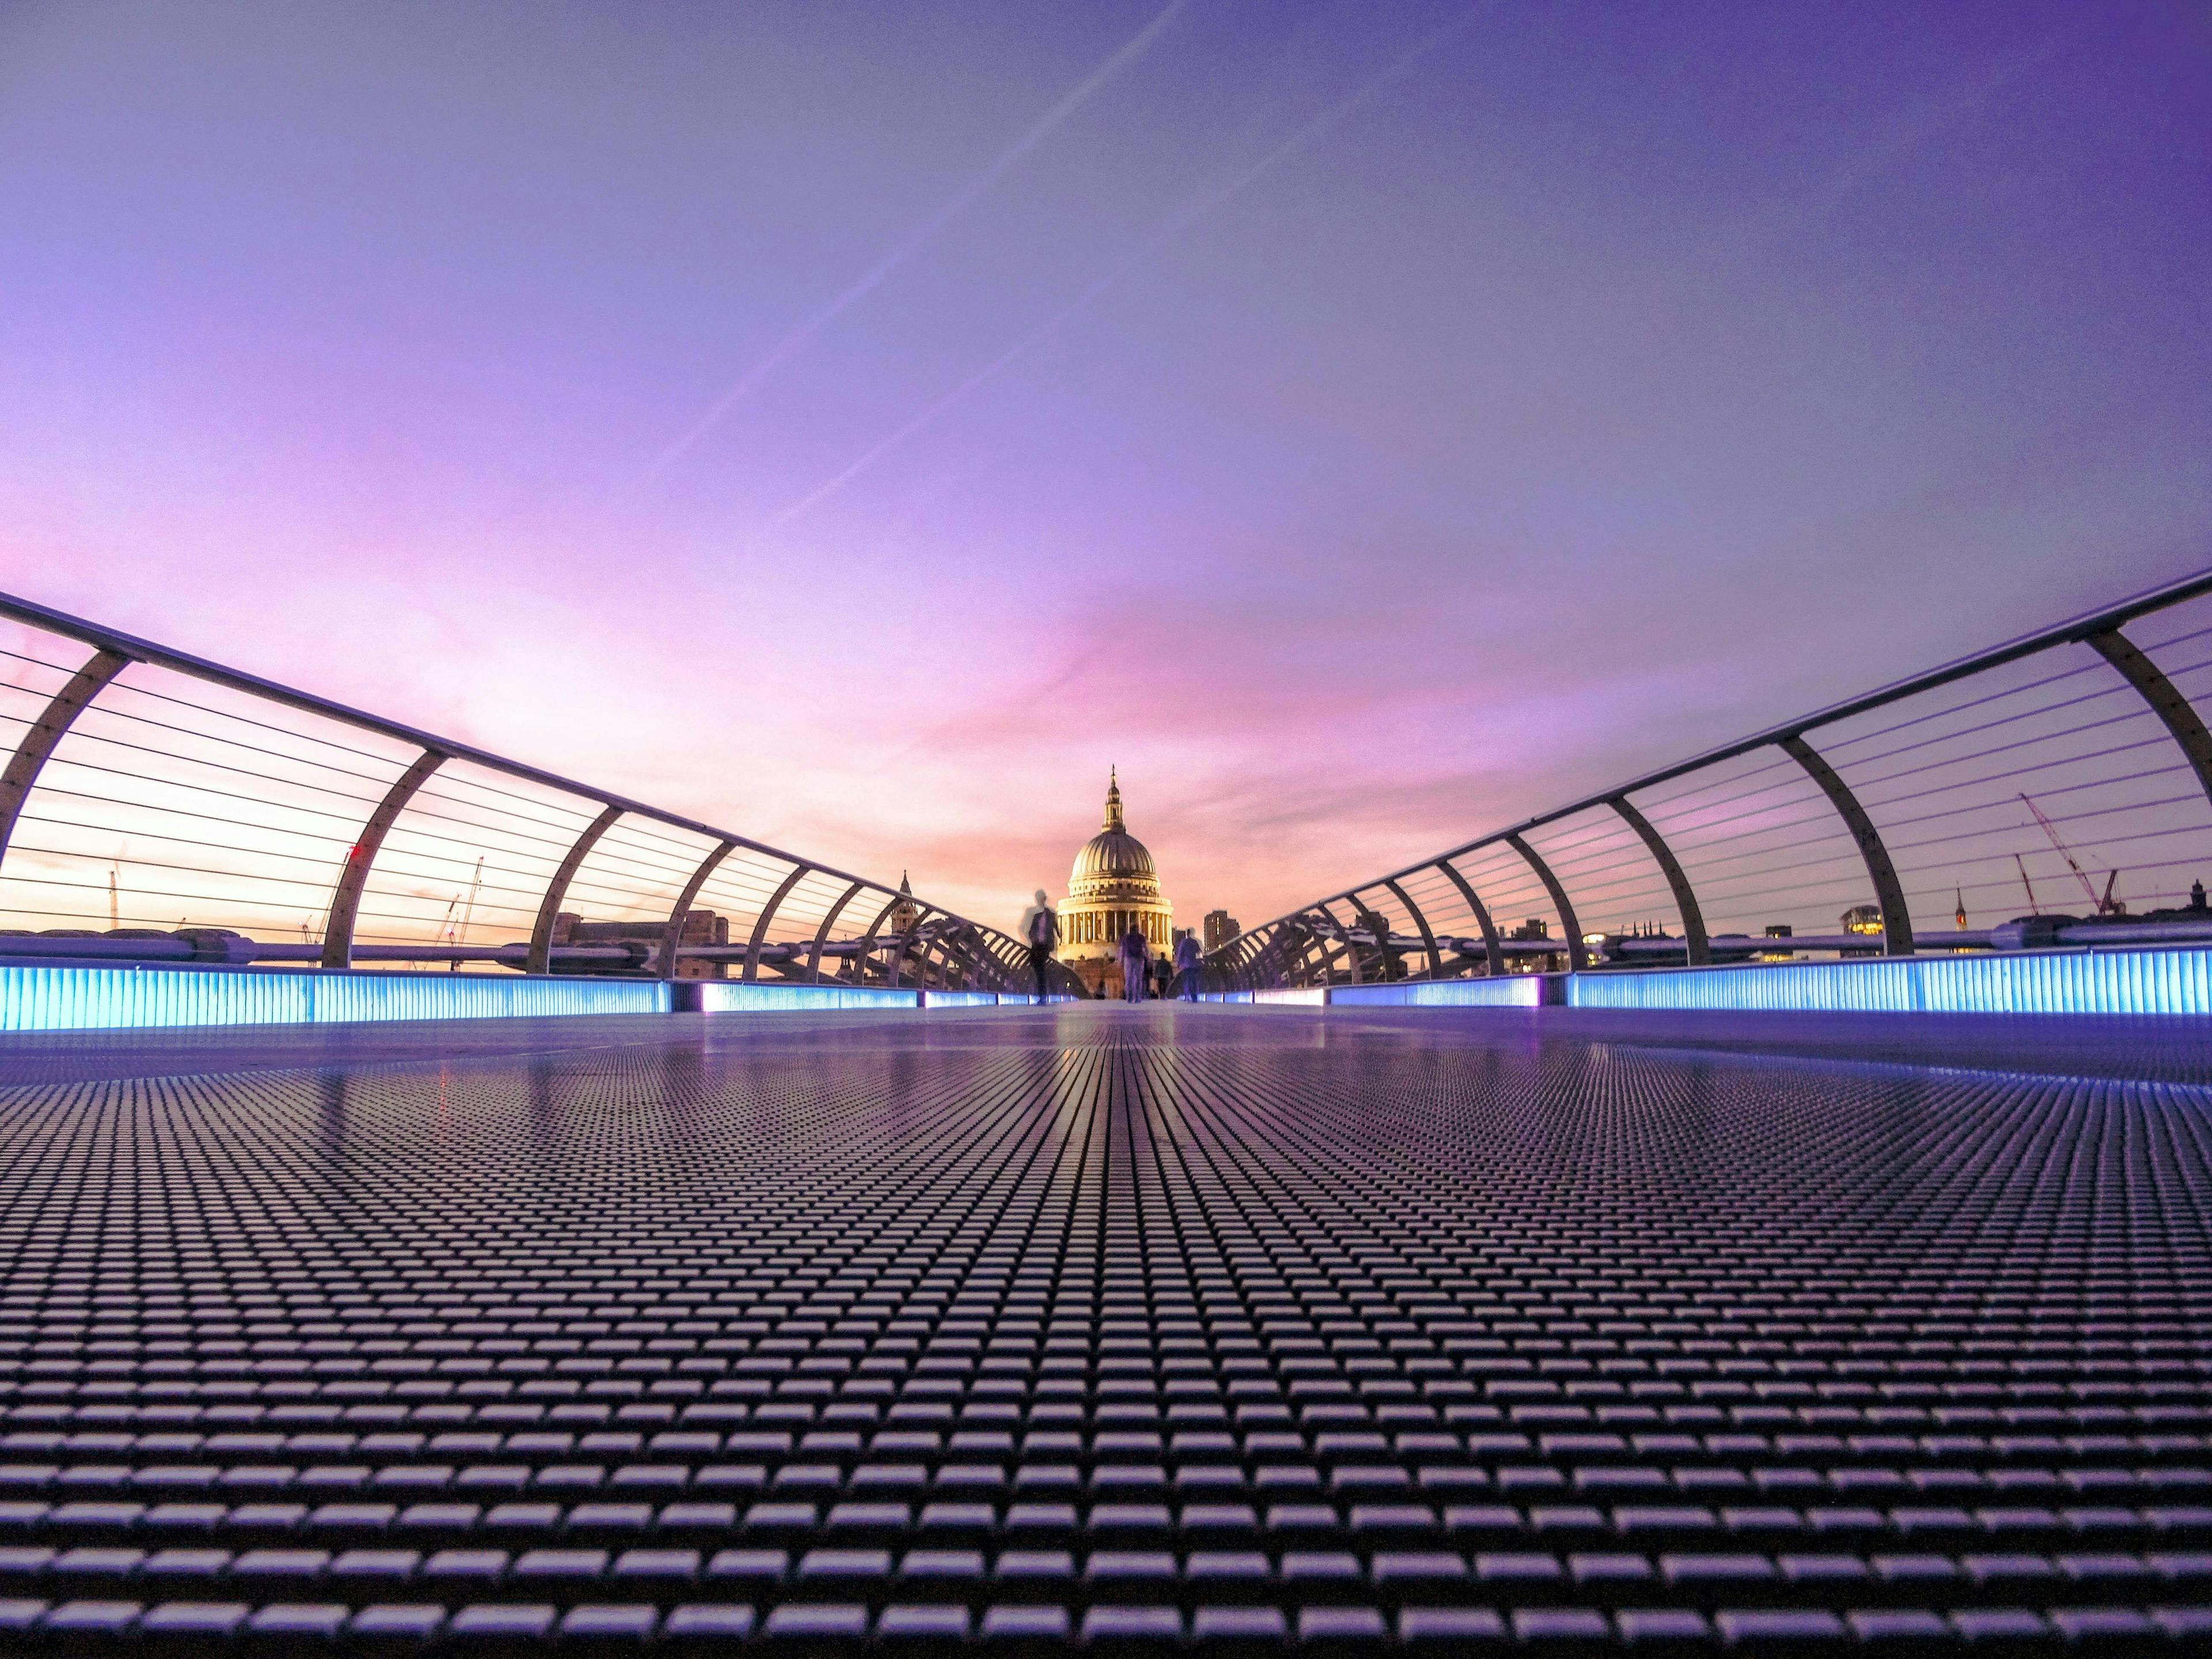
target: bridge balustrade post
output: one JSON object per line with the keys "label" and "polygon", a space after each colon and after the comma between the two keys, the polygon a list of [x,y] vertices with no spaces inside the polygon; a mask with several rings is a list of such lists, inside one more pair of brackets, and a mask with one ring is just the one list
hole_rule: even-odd
{"label": "bridge balustrade post", "polygon": [[0,861],[3,861],[12,835],[27,797],[49,757],[84,708],[128,665],[130,659],[112,651],[100,650],[82,665],[52,696],[23,734],[0,778]]}
{"label": "bridge balustrade post", "polygon": [[1489,974],[1492,976],[1504,976],[1508,971],[1498,931],[1490,913],[1468,881],[1449,860],[1440,860],[1436,866],[1452,883],[1476,919],[1484,940]]}
{"label": "bridge balustrade post", "polygon": [[327,970],[343,970],[350,968],[350,957],[359,906],[372,866],[393,823],[445,757],[443,753],[425,750],[388,789],[349,854],[340,874],[327,915],[319,966]]}
{"label": "bridge balustrade post", "polygon": [[1364,927],[1372,935],[1376,962],[1377,982],[1385,983],[1407,977],[1401,959],[1393,941],[1392,927],[1389,920],[1358,894],[1349,900],[1353,910],[1354,924]]}
{"label": "bridge balustrade post", "polygon": [[1915,947],[1911,924],[1904,894],[1892,860],[1872,820],[1833,767],[1798,732],[1778,738],[1778,744],[1814,782],[1842,819],[1857,847],[1875,893],[1883,920],[1885,955],[1911,956]]}
{"label": "bridge balustrade post", "polygon": [[1550,867],[1518,833],[1506,835],[1504,840],[1534,870],[1549,896],[1567,936],[1568,955],[1571,969],[1577,972],[1585,971],[1589,966],[1587,950],[1583,939],[1582,929],[1565,890]]}
{"label": "bridge balustrade post", "polygon": [[1334,959],[1340,951],[1346,959],[1346,982],[1356,985],[1364,982],[1364,970],[1356,945],[1346,926],[1340,921],[1326,903],[1321,903],[1309,913],[1325,924],[1324,931],[1332,943],[1322,949],[1320,966],[1324,986],[1336,983]]}
{"label": "bridge balustrade post", "polygon": [[1607,803],[1641,839],[1668,884],[1684,928],[1687,966],[1702,966],[1711,963],[1710,943],[1701,909],[1684,870],[1659,832],[1624,794],[1612,797]]}
{"label": "bridge balustrade post", "polygon": [[1346,958],[1346,970],[1349,975],[1349,982],[1357,985],[1365,981],[1364,966],[1347,925],[1342,922],[1327,902],[1315,906],[1316,912],[1328,919],[1332,937],[1340,941]]}
{"label": "bridge balustrade post", "polygon": [[807,981],[816,984],[823,983],[820,969],[821,957],[831,928],[849,902],[865,890],[866,883],[855,880],[825,914],[812,942],[807,960]]}
{"label": "bridge balustrade post", "polygon": [[2129,682],[2174,740],[2209,799],[2212,800],[2212,735],[2189,701],[2148,657],[2116,627],[2088,636],[2084,641],[2095,650]]}
{"label": "bridge balustrade post", "polygon": [[773,918],[781,902],[800,879],[810,872],[811,866],[801,863],[795,866],[775,890],[760,912],[750,938],[742,977],[746,983],[757,981],[762,948]]}
{"label": "bridge balustrade post", "polygon": [[[1267,957],[1271,963],[1265,971],[1284,985],[1310,981],[1320,956],[1320,934],[1302,919],[1296,919],[1279,931],[1267,947]],[[1266,988],[1255,981],[1255,988]]]}
{"label": "bridge balustrade post", "polygon": [[901,901],[898,894],[893,892],[867,930],[854,941],[862,948],[848,958],[848,965],[853,970],[851,982],[857,985],[865,985],[883,925],[890,916]]}
{"label": "bridge balustrade post", "polygon": [[1428,978],[1441,979],[1443,975],[1441,955],[1430,924],[1399,880],[1389,878],[1382,884],[1404,907],[1413,921],[1422,939],[1429,963]]}
{"label": "bridge balustrade post", "polygon": [[696,868],[672,906],[655,959],[654,973],[661,980],[672,980],[676,975],[682,929],[690,911],[700,891],[720,864],[734,850],[738,843],[727,839],[712,848]]}
{"label": "bridge balustrade post", "polygon": [[583,861],[609,829],[623,814],[621,808],[608,805],[580,834],[555,872],[541,900],[526,954],[525,972],[540,975],[549,973],[552,935],[566,893]]}
{"label": "bridge balustrade post", "polygon": [[895,988],[900,986],[904,971],[908,953],[912,949],[915,937],[923,922],[931,915],[936,914],[930,907],[918,904],[915,915],[896,937],[890,957],[888,985]]}
{"label": "bridge balustrade post", "polygon": [[[932,929],[925,938],[920,939],[915,981],[919,988],[958,989],[953,983],[952,975],[956,963],[954,950],[949,935],[940,929]],[[930,984],[930,974],[933,970],[936,983]]]}
{"label": "bridge balustrade post", "polygon": [[[1002,975],[1001,989],[1034,994],[1034,984],[1028,974],[1027,951],[1025,943],[993,930],[999,945],[994,954],[999,961]],[[1046,978],[1048,994],[1051,990],[1052,976],[1048,963]]]}
{"label": "bridge balustrade post", "polygon": [[1334,983],[1335,968],[1333,962],[1340,948],[1340,933],[1331,915],[1325,921],[1310,911],[1304,915],[1312,937],[1314,962],[1309,974],[1318,974],[1322,983],[1326,985]]}
{"label": "bridge balustrade post", "polygon": [[944,929],[936,935],[935,945],[943,988],[957,990],[972,988],[972,964],[958,932],[960,925],[947,919]]}
{"label": "bridge balustrade post", "polygon": [[[989,954],[998,971],[998,982],[994,988],[1003,992],[1033,992],[1033,986],[1024,981],[1023,976],[1027,969],[1026,949],[1018,941],[994,928],[990,933]],[[1048,971],[1048,990],[1051,975]]]}
{"label": "bridge balustrade post", "polygon": [[978,940],[969,936],[970,931],[963,922],[946,939],[951,957],[950,965],[957,976],[957,982],[952,988],[965,990],[979,990],[987,988],[982,982],[988,976],[980,968],[984,957]]}
{"label": "bridge balustrade post", "polygon": [[951,935],[953,967],[960,976],[955,991],[988,991],[993,987],[986,981],[991,977],[981,964],[989,957],[974,928],[961,921]]}

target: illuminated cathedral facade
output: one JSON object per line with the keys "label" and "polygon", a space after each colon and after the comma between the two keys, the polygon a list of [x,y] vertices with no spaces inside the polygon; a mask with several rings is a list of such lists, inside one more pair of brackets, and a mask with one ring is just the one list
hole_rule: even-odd
{"label": "illuminated cathedral facade", "polygon": [[1060,942],[1058,954],[1093,993],[1103,986],[1109,995],[1119,994],[1121,981],[1117,955],[1120,939],[1133,924],[1141,929],[1154,956],[1168,952],[1172,944],[1172,905],[1163,896],[1157,869],[1147,848],[1127,831],[1117,776],[1110,774],[1102,829],[1078,854],[1072,870],[1066,900],[1060,908]]}

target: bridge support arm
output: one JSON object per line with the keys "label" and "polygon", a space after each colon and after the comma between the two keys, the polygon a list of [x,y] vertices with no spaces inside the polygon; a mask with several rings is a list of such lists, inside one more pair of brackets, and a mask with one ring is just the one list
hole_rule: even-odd
{"label": "bridge support arm", "polygon": [[1507,969],[1498,932],[1490,913],[1472,886],[1460,872],[1448,861],[1442,861],[1437,866],[1454,885],[1476,919],[1484,940],[1489,974],[1492,976],[1504,976]]}
{"label": "bridge support arm", "polygon": [[1905,900],[1892,860],[1872,820],[1834,768],[1798,733],[1779,738],[1778,744],[1821,789],[1856,842],[1875,890],[1883,920],[1886,955],[1911,956],[1915,942]]}
{"label": "bridge support arm", "polygon": [[445,757],[441,753],[425,750],[390,787],[348,854],[328,911],[320,965],[325,969],[345,969],[350,967],[350,957],[359,906],[372,866],[393,823]]}
{"label": "bridge support arm", "polygon": [[2212,799],[2212,736],[2191,704],[2149,657],[2116,628],[2088,636],[2086,642],[2124,677],[2156,715],[2181,750],[2209,799]]}
{"label": "bridge support arm", "polygon": [[762,908],[750,938],[742,978],[747,983],[757,980],[762,947],[768,930],[779,905],[811,866],[799,863],[790,872]]}
{"label": "bridge support arm", "polygon": [[545,892],[533,928],[526,961],[526,972],[535,975],[549,973],[552,935],[558,914],[574,878],[586,858],[611,826],[622,816],[622,808],[608,806],[580,833],[557,868]]}
{"label": "bridge support arm", "polygon": [[1442,959],[1432,929],[1420,909],[1413,902],[1398,879],[1385,879],[1383,885],[1401,904],[1413,921],[1422,939],[1429,963],[1429,978],[1437,979],[1443,977]]}
{"label": "bridge support arm", "polygon": [[1274,953],[1280,932],[1279,928],[1271,931],[1263,938],[1247,937],[1231,946],[1228,969],[1230,989],[1257,989],[1261,964]]}
{"label": "bridge support arm", "polygon": [[865,884],[856,881],[852,884],[825,914],[811,945],[807,959],[806,978],[810,983],[821,983],[820,962],[823,950],[831,928],[851,900],[865,890]]}
{"label": "bridge support arm", "polygon": [[[919,907],[908,927],[896,936],[890,958],[888,984],[895,988],[900,985],[904,971],[908,955],[912,948],[917,933],[928,917],[935,913],[927,906]],[[923,960],[916,963],[916,984],[923,984],[921,969],[926,963],[926,952]]]}
{"label": "bridge support arm", "polygon": [[847,964],[851,969],[851,983],[866,985],[871,959],[877,947],[881,928],[900,902],[899,895],[892,893],[866,933],[856,941],[863,947],[850,957]]}
{"label": "bridge support arm", "polygon": [[52,697],[23,735],[0,778],[0,860],[3,860],[12,834],[30,792],[46,762],[82,711],[127,665],[129,659],[113,652],[100,651],[85,663]]}
{"label": "bridge support arm", "polygon": [[956,977],[948,988],[965,990],[981,988],[978,959],[973,943],[957,931],[943,937],[940,942],[943,948],[945,965]]}
{"label": "bridge support arm", "polygon": [[[1331,938],[1340,943],[1346,956],[1349,983],[1358,984],[1365,981],[1364,966],[1348,926],[1340,921],[1325,902],[1315,907],[1315,914],[1326,921],[1328,933]],[[1333,974],[1327,965],[1329,958],[1334,954],[1333,951],[1323,953],[1324,969]],[[1333,976],[1328,982],[1334,983]]]}
{"label": "bridge support arm", "polygon": [[1351,900],[1354,914],[1354,924],[1363,927],[1372,935],[1376,954],[1378,981],[1387,983],[1394,978],[1405,978],[1402,963],[1394,945],[1392,929],[1389,920],[1358,896]]}
{"label": "bridge support arm", "polygon": [[683,926],[696,899],[712,873],[736,847],[736,842],[724,841],[710,850],[693,872],[672,908],[654,962],[654,975],[665,981],[675,978]]}
{"label": "bridge support arm", "polygon": [[1589,961],[1581,927],[1566,891],[1553,871],[1520,834],[1509,834],[1504,840],[1529,865],[1547,890],[1566,934],[1570,967],[1575,972],[1587,971]]}
{"label": "bridge support arm", "polygon": [[1641,839],[1669,885],[1684,930],[1687,966],[1700,966],[1711,963],[1710,944],[1700,907],[1687,877],[1663,837],[1624,794],[1612,798],[1608,804]]}

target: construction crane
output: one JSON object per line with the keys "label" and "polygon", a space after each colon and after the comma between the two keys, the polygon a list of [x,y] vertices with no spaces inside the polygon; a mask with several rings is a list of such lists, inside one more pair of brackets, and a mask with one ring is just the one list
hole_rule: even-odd
{"label": "construction crane", "polygon": [[[439,927],[439,936],[447,945],[465,945],[472,920],[473,910],[481,889],[484,859],[480,856],[477,861],[465,896],[457,894],[450,901]],[[459,971],[459,961],[448,962],[448,971]],[[454,915],[457,910],[460,913],[457,922]]]}
{"label": "construction crane", "polygon": [[[2081,867],[2050,820],[2028,795],[2023,793],[2019,796],[2081,886],[2097,916],[2120,916],[2127,915],[2125,902],[2113,896],[2118,869],[2109,871],[2102,896],[2099,894],[2091,878]],[[2021,866],[2024,882],[2026,878],[2024,862]]]}
{"label": "construction crane", "polygon": [[480,855],[476,862],[458,927],[453,943],[465,945],[476,902],[481,889],[484,859]]}

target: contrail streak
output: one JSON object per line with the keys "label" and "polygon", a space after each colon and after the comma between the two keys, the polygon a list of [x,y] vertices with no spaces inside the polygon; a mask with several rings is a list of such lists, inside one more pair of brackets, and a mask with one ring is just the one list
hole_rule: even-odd
{"label": "contrail streak", "polygon": [[1419,59],[1468,27],[1483,8],[1477,5],[1427,36],[1378,73],[1302,127],[1255,162],[1189,200],[1170,215],[1129,252],[1067,302],[983,367],[928,404],[818,487],[776,514],[769,522],[779,528],[837,492],[884,456],[975,392],[1085,310],[1175,237],[1283,161],[1307,148],[1413,66]]}
{"label": "contrail streak", "polygon": [[725,392],[683,435],[657,456],[647,469],[647,477],[657,476],[684,454],[745,398],[773,371],[804,349],[824,327],[870,294],[1101,89],[1149,51],[1185,2],[1174,0],[1110,58],[1048,109],[1040,119],[866,273],[797,326]]}

